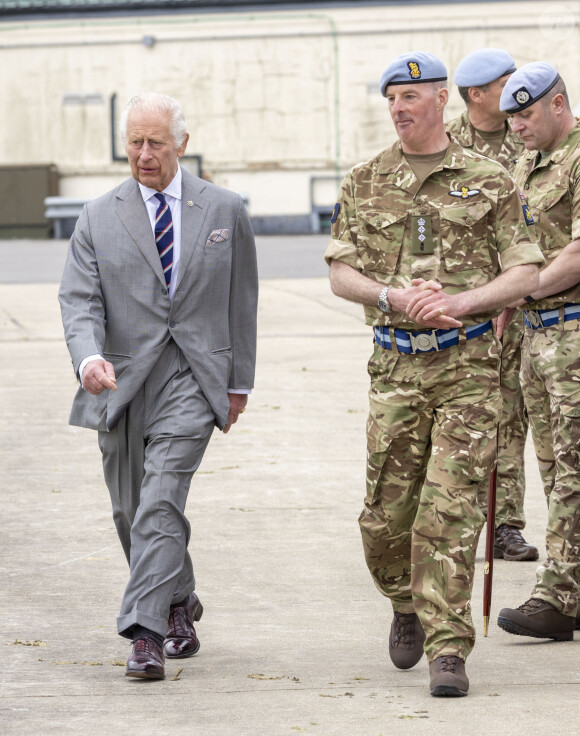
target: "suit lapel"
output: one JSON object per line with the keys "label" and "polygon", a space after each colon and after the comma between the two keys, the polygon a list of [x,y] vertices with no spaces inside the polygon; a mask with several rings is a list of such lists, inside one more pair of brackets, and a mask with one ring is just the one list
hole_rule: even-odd
{"label": "suit lapel", "polygon": [[165,287],[165,279],[146,208],[137,183],[133,180],[128,180],[118,191],[117,213],[119,218],[141,252],[161,282]]}
{"label": "suit lapel", "polygon": [[177,286],[180,284],[194,254],[199,247],[199,234],[208,212],[210,202],[201,195],[206,186],[203,180],[195,178],[182,169],[182,203],[181,242],[181,252]]}

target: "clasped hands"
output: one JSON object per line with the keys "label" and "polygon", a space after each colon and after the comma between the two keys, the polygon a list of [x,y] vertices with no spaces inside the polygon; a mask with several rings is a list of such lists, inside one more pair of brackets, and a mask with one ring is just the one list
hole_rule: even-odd
{"label": "clasped hands", "polygon": [[441,284],[432,280],[412,279],[413,286],[406,290],[409,296],[407,304],[404,310],[408,317],[418,324],[435,329],[447,329],[462,326],[462,323],[452,315],[457,312],[454,297],[443,290]]}

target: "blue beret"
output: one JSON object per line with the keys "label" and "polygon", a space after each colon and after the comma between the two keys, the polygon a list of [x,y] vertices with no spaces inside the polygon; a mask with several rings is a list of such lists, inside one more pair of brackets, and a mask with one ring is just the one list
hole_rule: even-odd
{"label": "blue beret", "polygon": [[507,74],[511,74],[516,71],[516,65],[514,59],[504,50],[492,48],[485,48],[473,52],[464,57],[457,66],[454,77],[455,84],[462,87],[482,86],[494,81]]}
{"label": "blue beret", "polygon": [[410,52],[396,57],[389,65],[383,73],[380,82],[380,88],[382,96],[386,96],[386,89],[388,85],[443,81],[447,79],[447,71],[442,61],[432,54],[425,52]]}
{"label": "blue beret", "polygon": [[556,69],[546,62],[532,62],[521,67],[509,78],[502,92],[500,100],[500,109],[510,114],[524,110],[540,99],[552,89],[560,77]]}

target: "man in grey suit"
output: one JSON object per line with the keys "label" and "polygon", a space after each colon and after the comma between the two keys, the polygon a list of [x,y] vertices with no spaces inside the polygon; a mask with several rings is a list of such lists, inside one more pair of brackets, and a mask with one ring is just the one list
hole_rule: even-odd
{"label": "man in grey suit", "polygon": [[84,207],[71,240],[59,294],[66,339],[74,369],[81,384],[74,400],[69,423],[97,430],[106,483],[111,497],[115,524],[131,570],[117,623],[119,634],[134,642],[125,673],[129,676],[153,679],[164,678],[164,657],[189,657],[200,647],[194,626],[204,610],[197,596],[192,562],[187,549],[191,530],[184,511],[192,475],[199,465],[215,425],[226,433],[244,410],[253,385],[256,353],[257,272],[254,236],[241,197],[189,174],[177,162],[185,152],[188,139],[181,106],[172,98],[156,93],[132,98],[120,123],[133,177]]}

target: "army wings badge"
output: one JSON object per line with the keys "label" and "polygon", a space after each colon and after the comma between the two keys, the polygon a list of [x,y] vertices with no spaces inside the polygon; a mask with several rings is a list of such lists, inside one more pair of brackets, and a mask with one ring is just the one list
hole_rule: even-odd
{"label": "army wings badge", "polygon": [[467,199],[476,196],[482,191],[478,189],[470,189],[464,185],[459,192],[459,190],[452,190],[448,192],[449,195],[455,197],[463,199]]}

